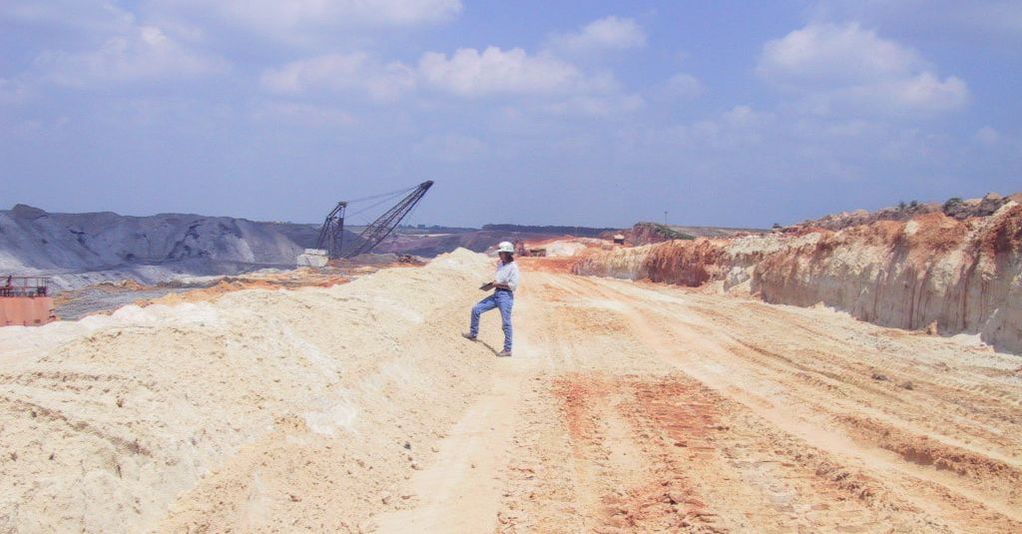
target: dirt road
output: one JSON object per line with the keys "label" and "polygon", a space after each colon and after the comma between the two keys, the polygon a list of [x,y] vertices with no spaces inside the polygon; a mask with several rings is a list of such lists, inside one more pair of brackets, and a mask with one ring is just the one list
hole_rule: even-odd
{"label": "dirt road", "polygon": [[[365,527],[383,532],[715,532],[1020,532],[1022,523],[1022,359],[950,339],[876,327],[828,310],[773,306],[754,301],[704,295],[670,287],[531,271],[515,305],[516,355],[493,366],[492,389],[481,394],[439,446],[434,460],[405,483],[418,498],[413,506],[376,515]],[[485,317],[480,355],[489,357],[501,339],[495,316]]]}

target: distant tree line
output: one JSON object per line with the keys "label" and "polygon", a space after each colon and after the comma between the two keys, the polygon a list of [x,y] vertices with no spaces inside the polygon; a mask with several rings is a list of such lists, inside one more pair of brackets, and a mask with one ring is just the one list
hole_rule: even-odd
{"label": "distant tree line", "polygon": [[601,233],[619,231],[619,229],[613,228],[598,228],[574,226],[538,226],[507,224],[487,224],[483,226],[483,230],[505,232],[536,233],[542,234],[571,235],[578,237],[598,237]]}

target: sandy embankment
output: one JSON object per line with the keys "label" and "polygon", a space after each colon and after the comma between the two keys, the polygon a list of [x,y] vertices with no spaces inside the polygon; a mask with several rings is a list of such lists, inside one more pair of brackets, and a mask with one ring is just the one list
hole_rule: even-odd
{"label": "sandy embankment", "polygon": [[768,302],[809,306],[819,303],[846,311],[855,317],[881,325],[909,329],[935,328],[942,334],[978,334],[983,341],[1002,350],[1022,351],[1022,205],[1009,201],[992,215],[958,220],[939,213],[927,213],[906,221],[883,220],[834,231],[812,227],[793,234],[776,234],[673,242],[587,254],[574,267],[574,273],[650,281],[758,295]]}
{"label": "sandy embankment", "polygon": [[187,529],[350,530],[378,510],[409,506],[415,495],[388,495],[414,471],[431,461],[433,445],[463,410],[468,396],[488,382],[493,358],[481,358],[454,333],[463,329],[474,292],[465,292],[488,270],[486,258],[461,250],[441,257],[422,269],[391,269],[342,286],[285,291],[252,290],[230,293],[212,302],[123,308],[112,315],[32,329],[3,328],[0,338],[0,531],[47,531],[132,532]]}
{"label": "sandy embankment", "polygon": [[[0,330],[0,531],[174,532],[684,532],[1021,532],[1022,521],[1022,421],[1019,417],[1021,368],[1018,357],[949,339],[876,326],[827,309],[780,306],[664,285],[574,276],[562,272],[557,258],[523,261],[523,287],[515,300],[515,357],[497,359],[490,348],[457,337],[490,260],[461,250],[420,269],[386,270],[343,286],[286,291],[249,290],[227,294],[210,303],[125,308],[113,315],[31,329]],[[500,338],[497,315],[486,316],[482,336],[492,347]]]}

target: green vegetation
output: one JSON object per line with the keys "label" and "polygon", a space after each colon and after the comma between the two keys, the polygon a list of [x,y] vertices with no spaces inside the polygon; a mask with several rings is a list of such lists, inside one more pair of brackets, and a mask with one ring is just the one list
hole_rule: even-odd
{"label": "green vegetation", "polygon": [[959,197],[952,197],[944,203],[942,208],[945,213],[949,213],[950,212],[963,203],[963,199]]}
{"label": "green vegetation", "polygon": [[653,225],[659,235],[672,240],[693,240],[696,238],[691,235],[676,231],[668,226],[658,223],[654,223]]}

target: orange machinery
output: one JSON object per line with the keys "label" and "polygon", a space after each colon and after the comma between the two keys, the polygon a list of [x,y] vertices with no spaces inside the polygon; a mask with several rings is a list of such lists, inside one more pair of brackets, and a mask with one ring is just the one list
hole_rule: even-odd
{"label": "orange machinery", "polygon": [[0,326],[18,325],[29,326],[46,324],[56,319],[53,310],[53,301],[48,292],[47,279],[42,277],[16,277],[12,275],[0,278]]}

